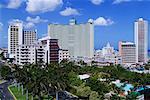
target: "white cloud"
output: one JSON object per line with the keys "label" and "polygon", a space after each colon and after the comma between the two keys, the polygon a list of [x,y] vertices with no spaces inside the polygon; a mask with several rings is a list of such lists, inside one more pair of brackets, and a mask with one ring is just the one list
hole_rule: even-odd
{"label": "white cloud", "polygon": [[124,2],[128,2],[132,0],[114,0],[113,4],[118,4]]}
{"label": "white cloud", "polygon": [[18,19],[13,19],[9,21],[8,20],[8,24],[12,24],[16,22],[19,22],[23,23],[23,21]]}
{"label": "white cloud", "polygon": [[29,29],[35,27],[35,24],[31,22],[26,22],[19,19],[13,19],[9,21],[8,20],[8,24],[12,24],[16,22],[21,22],[22,23],[24,28],[27,29]]}
{"label": "white cloud", "polygon": [[[94,23],[94,25],[99,26],[108,26],[113,24],[115,22],[111,20],[112,19],[101,17],[100,17],[98,18],[93,21]],[[91,19],[90,18],[90,20],[91,20]]]}
{"label": "white cloud", "polygon": [[49,21],[46,19],[42,19],[38,16],[37,16],[34,18],[32,18],[28,16],[26,19],[26,21],[34,23],[38,23],[47,22]]}
{"label": "white cloud", "polygon": [[31,22],[26,22],[28,23],[24,23],[24,28],[26,29],[30,29],[35,27],[35,24]]}
{"label": "white cloud", "polygon": [[3,27],[3,23],[1,21],[0,23],[0,33],[2,31]]}
{"label": "white cloud", "polygon": [[[136,1],[144,1],[144,0],[115,0],[113,1],[113,4],[119,4],[119,3],[123,3],[123,2],[131,2],[131,1],[135,1],[136,2]],[[146,1],[146,0],[145,0]],[[148,0],[147,1],[148,1]]]}
{"label": "white cloud", "polygon": [[10,24],[17,22],[22,22],[25,29],[28,29],[35,28],[36,24],[47,22],[49,21],[45,19],[42,19],[38,16],[37,16],[34,18],[28,16],[26,19],[26,21],[24,21],[17,19],[13,19],[8,22]]}
{"label": "white cloud", "polygon": [[31,22],[26,22],[19,19],[13,19],[11,20],[7,23],[12,24],[16,22],[21,22],[22,23],[24,28],[27,29],[29,29],[35,27],[35,24]]}
{"label": "white cloud", "polygon": [[53,11],[58,7],[63,4],[63,1],[61,0],[29,0],[25,3],[27,4],[26,11],[28,11],[30,13],[43,13],[44,12]]}
{"label": "white cloud", "polygon": [[15,9],[19,8],[24,0],[9,0],[7,7],[8,8]]}
{"label": "white cloud", "polygon": [[69,7],[66,8],[66,9],[60,12],[60,15],[65,16],[78,15],[80,15],[79,11],[76,9]]}
{"label": "white cloud", "polygon": [[90,0],[93,4],[98,5],[99,5],[105,1],[103,0]]}

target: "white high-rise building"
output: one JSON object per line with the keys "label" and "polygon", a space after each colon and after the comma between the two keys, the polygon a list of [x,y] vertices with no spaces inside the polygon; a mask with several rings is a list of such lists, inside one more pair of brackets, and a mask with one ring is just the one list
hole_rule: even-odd
{"label": "white high-rise building", "polygon": [[37,30],[24,30],[23,25],[24,24],[20,21],[15,21],[17,22],[10,23],[8,30],[8,53],[10,58],[15,58],[16,54],[14,53],[16,53],[16,49],[18,46],[19,45],[32,45],[37,39]]}
{"label": "white high-rise building", "polygon": [[122,63],[125,64],[135,64],[137,62],[136,59],[136,47],[134,43],[130,42],[121,42],[123,41],[119,42],[119,53],[122,58]]}
{"label": "white high-rise building", "polygon": [[30,45],[36,42],[37,38],[37,30],[23,30],[23,44]]}
{"label": "white high-rise building", "polygon": [[15,54],[17,46],[23,44],[23,26],[22,22],[18,21],[15,22],[10,24],[8,30],[8,53],[10,58],[14,58],[15,56]]}
{"label": "white high-rise building", "polygon": [[90,22],[92,21],[82,24],[77,24],[75,19],[71,19],[69,25],[53,24],[49,24],[48,27],[48,34],[51,38],[58,39],[58,43],[61,49],[64,49],[69,50],[70,57],[72,58],[76,57],[74,58],[81,57],[87,57],[92,58],[94,55],[94,27],[93,22]]}
{"label": "white high-rise building", "polygon": [[146,63],[148,59],[148,22],[142,18],[139,18],[134,24],[134,28],[135,34],[134,32],[135,39],[134,37],[135,40],[136,48],[136,52],[137,58],[136,56],[137,62],[142,63]]}

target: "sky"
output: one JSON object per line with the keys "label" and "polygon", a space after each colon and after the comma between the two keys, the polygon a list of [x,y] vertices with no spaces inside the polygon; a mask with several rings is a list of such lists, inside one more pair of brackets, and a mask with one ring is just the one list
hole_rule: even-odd
{"label": "sky", "polygon": [[[106,45],[108,41],[116,50],[118,47],[118,42],[121,41],[129,41],[134,42],[134,21],[141,17],[148,21],[150,21],[150,0],[0,0],[0,47],[7,47],[8,33],[8,27],[9,23],[19,20],[23,22],[25,30],[26,29],[37,29],[38,33],[38,38],[42,37],[47,35],[48,28],[48,24],[53,23],[63,24],[67,24],[71,18],[75,18],[77,21],[77,23],[86,23],[91,18],[94,22],[94,45],[95,49],[99,49]],[[150,39],[149,41],[149,50],[150,48]]]}

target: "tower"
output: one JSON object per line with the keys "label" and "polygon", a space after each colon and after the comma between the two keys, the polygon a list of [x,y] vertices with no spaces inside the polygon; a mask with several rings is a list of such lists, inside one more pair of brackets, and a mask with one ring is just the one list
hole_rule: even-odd
{"label": "tower", "polygon": [[142,18],[139,18],[134,24],[134,33],[135,39],[134,37],[135,41],[136,49],[136,53],[137,57],[136,58],[137,63],[146,63],[148,58],[148,52],[147,54],[148,50],[148,22]]}

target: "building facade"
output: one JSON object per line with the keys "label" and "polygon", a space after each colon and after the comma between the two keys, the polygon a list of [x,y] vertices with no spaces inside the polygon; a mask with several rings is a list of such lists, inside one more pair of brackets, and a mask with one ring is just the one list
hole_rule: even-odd
{"label": "building facade", "polygon": [[37,30],[23,30],[23,44],[30,45],[36,42],[37,38]]}
{"label": "building facade", "polygon": [[96,64],[100,65],[103,64],[107,64],[105,65],[110,64],[122,64],[122,59],[120,55],[119,56],[118,51],[115,50],[114,47],[111,46],[110,43],[106,43],[108,44],[106,46],[101,49],[103,50],[96,50],[94,53],[94,62],[95,60]]}
{"label": "building facade", "polygon": [[34,45],[18,45],[16,50],[16,54],[15,58],[16,64],[22,65],[30,63],[32,64],[33,62],[35,64],[36,59],[35,54],[36,50]]}
{"label": "building facade", "polygon": [[10,23],[8,30],[8,50],[9,58],[15,58],[16,49],[18,46],[19,45],[30,45],[34,43],[36,41],[37,37],[37,30],[24,30],[23,23],[20,21],[15,21],[17,22]]}
{"label": "building facade", "polygon": [[102,50],[102,54],[104,57],[107,56],[112,56],[114,53],[114,48],[110,46],[110,43],[107,43],[106,47],[103,47]]}
{"label": "building facade", "polygon": [[124,42],[120,41],[119,44],[119,53],[122,58],[122,64],[135,64],[137,62],[136,59],[136,47],[134,43],[130,42]]}
{"label": "building facade", "polygon": [[39,40],[41,41],[42,45],[46,45],[47,50],[47,54],[48,60],[47,62],[52,63],[58,63],[59,61],[59,50],[58,39],[50,39],[52,38],[48,36],[40,39]]}
{"label": "building facade", "polygon": [[59,63],[63,60],[69,60],[70,58],[69,51],[67,50],[59,49]]}
{"label": "building facade", "polygon": [[134,37],[136,46],[136,51],[137,57],[136,58],[139,63],[146,63],[148,59],[148,22],[142,18],[139,18],[134,24],[134,30],[135,34],[134,32],[135,39]]}
{"label": "building facade", "polygon": [[92,22],[88,22],[84,24],[78,24],[77,25],[76,20],[72,19],[72,21],[71,19],[69,25],[53,24],[49,24],[48,27],[48,36],[52,37],[50,38],[58,39],[58,43],[61,49],[64,49],[69,50],[70,56],[73,57],[87,57],[92,58],[94,55],[94,26]]}
{"label": "building facade", "polygon": [[22,22],[16,21],[15,23],[11,23],[9,26],[8,31],[8,50],[9,56],[10,58],[14,58],[15,56],[15,54],[17,46],[23,44],[23,26]]}
{"label": "building facade", "polygon": [[58,40],[56,39],[50,39],[50,37],[45,37],[40,39],[35,43],[30,45],[22,44],[24,45],[19,45],[17,46],[16,55],[16,64],[22,65],[29,64],[45,64],[54,63],[52,62],[58,63],[59,59],[59,51]]}

